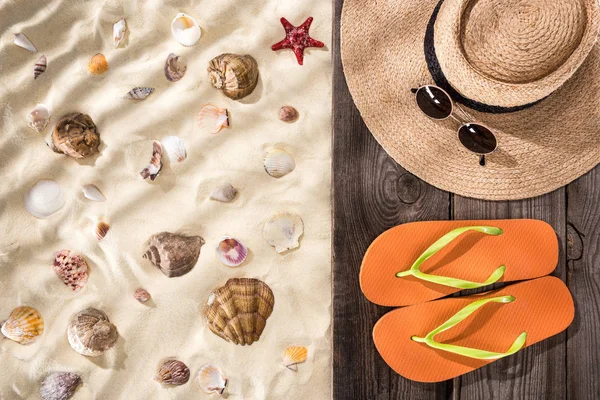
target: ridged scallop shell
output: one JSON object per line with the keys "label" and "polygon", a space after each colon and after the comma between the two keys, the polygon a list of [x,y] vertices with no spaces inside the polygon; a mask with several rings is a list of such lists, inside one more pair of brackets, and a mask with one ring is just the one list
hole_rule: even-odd
{"label": "ridged scallop shell", "polygon": [[271,149],[265,154],[264,161],[264,167],[266,172],[271,176],[277,178],[283,177],[295,169],[295,162],[291,155],[287,152],[283,150],[279,149]]}
{"label": "ridged scallop shell", "polygon": [[150,178],[151,181],[154,181],[157,177],[162,169],[163,164],[162,161],[162,146],[160,142],[154,140],[153,145],[153,151],[152,156],[149,163],[139,174],[145,179]]}
{"label": "ridged scallop shell", "polygon": [[147,302],[151,297],[150,293],[146,290],[142,288],[140,288],[136,290],[134,294],[134,298],[140,302],[143,303]]}
{"label": "ridged scallop shell", "polygon": [[206,364],[200,369],[198,378],[201,389],[207,393],[211,394],[214,393],[222,395],[228,383],[228,379],[223,376],[219,368],[211,364]]}
{"label": "ridged scallop shell", "polygon": [[298,215],[290,213],[279,213],[275,215],[265,223],[263,231],[263,236],[268,243],[279,253],[299,247],[299,238],[302,236],[304,227],[302,219]]}
{"label": "ridged scallop shell", "polygon": [[76,314],[71,321],[68,328],[68,340],[72,348],[77,352],[85,356],[92,357],[99,356],[114,346],[118,338],[118,333],[116,328],[109,320],[105,313],[94,308],[87,308]]}
{"label": "ridged scallop shell", "polygon": [[113,35],[114,47],[117,49],[124,38],[127,30],[127,25],[125,19],[121,19],[113,25]]}
{"label": "ridged scallop shell", "polygon": [[77,292],[84,288],[88,280],[89,268],[85,259],[80,255],[70,250],[62,250],[57,252],[56,252],[52,267],[63,283],[69,287],[72,291]]}
{"label": "ridged scallop shell", "polygon": [[295,121],[298,117],[298,112],[294,107],[290,106],[283,106],[279,111],[279,117],[281,121],[286,122],[291,122]]}
{"label": "ridged scallop shell", "polygon": [[164,151],[167,155],[169,159],[172,163],[176,162],[179,163],[184,161],[187,157],[187,151],[183,140],[176,136],[166,136],[161,142]]}
{"label": "ridged scallop shell", "polygon": [[187,69],[187,66],[184,59],[180,56],[175,55],[174,53],[170,53],[165,63],[164,70],[165,76],[169,81],[174,82],[178,81],[184,76]]}
{"label": "ridged scallop shell", "polygon": [[82,381],[79,375],[69,372],[56,372],[49,375],[42,381],[39,393],[42,400],[68,400],[73,396],[80,385],[81,385]]}
{"label": "ridged scallop shell", "polygon": [[222,90],[225,95],[234,100],[239,100],[251,94],[257,86],[259,73],[257,61],[251,56],[226,53],[218,56],[210,61],[208,70],[212,85],[216,88]]}
{"label": "ridged scallop shell", "polygon": [[229,113],[227,109],[223,108],[219,108],[212,105],[204,105],[201,109],[198,115],[197,121],[202,131],[208,133],[215,134],[219,132],[224,128],[230,128],[229,117]]}
{"label": "ridged scallop shell", "polygon": [[210,194],[210,199],[222,202],[229,202],[233,200],[239,191],[230,184],[231,183],[227,183],[219,186],[213,189]]}
{"label": "ridged scallop shell", "polygon": [[47,68],[47,59],[43,54],[38,60],[35,65],[34,68],[34,80],[38,78],[41,74],[45,72]]}
{"label": "ridged scallop shell", "polygon": [[287,348],[284,354],[283,361],[283,365],[287,368],[294,371],[298,370],[297,364],[305,362],[307,358],[308,351],[306,347],[298,346],[292,346]]}
{"label": "ridged scallop shell", "polygon": [[95,236],[98,241],[102,240],[108,233],[110,229],[110,225],[107,223],[103,221],[99,221],[96,225],[94,229],[94,232]]}
{"label": "ridged scallop shell", "polygon": [[40,180],[25,194],[24,201],[25,207],[30,213],[38,218],[47,218],[61,209],[65,204],[64,196],[61,188],[58,183],[52,180]]}
{"label": "ridged scallop shell", "polygon": [[26,35],[22,33],[15,33],[13,39],[13,43],[16,45],[33,53],[37,52],[36,48]]}
{"label": "ridged scallop shell", "polygon": [[201,36],[201,30],[197,21],[190,16],[184,13],[180,13],[172,20],[171,27],[171,32],[176,41],[182,45],[188,47],[192,46],[197,43]]}
{"label": "ridged scallop shell", "polygon": [[96,75],[101,75],[105,73],[108,69],[108,63],[104,55],[99,53],[92,57],[88,64],[88,70],[91,74]]}
{"label": "ridged scallop shell", "polygon": [[85,197],[90,200],[98,202],[102,202],[106,200],[106,198],[96,186],[92,184],[87,184],[82,186],[82,191]]}
{"label": "ridged scallop shell", "polygon": [[101,142],[99,133],[95,124],[90,116],[83,113],[76,112],[70,114],[64,115],[57,123],[52,133],[52,140],[51,149],[56,152],[78,159],[89,157],[99,152],[99,147]]}
{"label": "ridged scallop shell", "polygon": [[210,330],[225,341],[241,345],[250,345],[258,340],[265,328],[267,320],[272,313],[275,301],[273,293],[268,285],[258,279],[244,278],[234,278],[228,280],[225,285],[215,290],[210,294],[206,305],[203,311],[204,318]]}
{"label": "ridged scallop shell", "polygon": [[157,382],[168,385],[182,385],[188,382],[190,377],[190,371],[188,367],[182,362],[177,360],[168,360],[161,365],[155,379]]}
{"label": "ridged scallop shell", "polygon": [[166,232],[162,232],[157,234],[152,235],[148,241],[148,249],[143,257],[150,260],[156,266],[168,277],[178,277],[186,274],[192,270],[197,263],[200,253],[201,248],[205,243],[204,239],[199,236],[187,236]]}
{"label": "ridged scallop shell", "polygon": [[0,329],[1,333],[6,337],[20,344],[25,345],[32,343],[37,337],[42,335],[44,331],[44,321],[40,313],[32,307],[22,306],[14,309],[7,320],[5,321]]}
{"label": "ridged scallop shell", "polygon": [[49,121],[51,114],[49,109],[46,105],[42,104],[37,104],[32,111],[28,114],[27,119],[27,123],[29,127],[30,127],[38,133],[41,133],[46,127]]}
{"label": "ridged scallop shell", "polygon": [[231,267],[237,267],[241,265],[245,260],[248,254],[248,250],[244,244],[240,241],[234,238],[226,236],[221,239],[216,249],[216,254],[218,259],[225,265]]}
{"label": "ridged scallop shell", "polygon": [[150,87],[135,87],[132,89],[125,95],[121,98],[128,100],[135,100],[137,101],[142,100],[146,98],[153,93],[155,89]]}

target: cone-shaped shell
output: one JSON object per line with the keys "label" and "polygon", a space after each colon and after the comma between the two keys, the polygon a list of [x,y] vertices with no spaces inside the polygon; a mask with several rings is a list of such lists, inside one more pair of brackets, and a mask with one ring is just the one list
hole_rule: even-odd
{"label": "cone-shaped shell", "polygon": [[187,69],[187,66],[184,59],[180,56],[175,55],[174,53],[170,53],[165,63],[164,70],[165,76],[170,82],[175,82],[181,79],[184,75]]}
{"label": "cone-shaped shell", "polygon": [[216,88],[222,90],[225,95],[234,100],[238,100],[251,94],[257,85],[259,76],[258,65],[255,59],[249,55],[242,55],[226,53],[218,56],[210,61],[208,70],[212,85]]}
{"label": "cone-shaped shell", "polygon": [[61,250],[56,253],[55,256],[52,267],[63,283],[73,291],[78,292],[85,287],[88,280],[89,268],[84,258],[80,255],[70,250]]}
{"label": "cone-shaped shell", "polygon": [[197,262],[199,257],[201,248],[205,243],[204,239],[199,236],[187,236],[165,232],[161,232],[150,237],[147,246],[147,250],[143,257],[148,259],[155,265],[168,277],[178,277],[186,274],[193,269]]}
{"label": "cone-shaped shell", "polygon": [[6,337],[20,344],[25,345],[32,343],[37,337],[42,335],[44,331],[44,321],[40,313],[32,307],[22,306],[14,309],[7,320],[5,321],[0,329],[1,333]]}
{"label": "cone-shaped shell", "polygon": [[302,236],[304,227],[302,219],[298,215],[290,213],[278,213],[265,223],[263,231],[263,236],[268,243],[279,253],[299,247],[299,238]]}
{"label": "cone-shaped shell", "polygon": [[158,382],[167,385],[182,385],[188,382],[190,377],[190,371],[188,367],[182,362],[177,360],[168,360],[161,365],[155,379]]}
{"label": "cone-shaped shell", "polygon": [[43,104],[37,104],[33,110],[28,114],[27,119],[27,123],[29,127],[30,127],[38,133],[40,133],[44,130],[48,123],[51,115],[49,108]]}
{"label": "cone-shaped shell", "polygon": [[100,136],[94,123],[89,115],[81,113],[72,113],[64,116],[58,121],[52,134],[52,148],[55,152],[60,153],[79,159],[89,157],[99,152]]}
{"label": "cone-shaped shell", "polygon": [[295,169],[295,162],[291,155],[285,151],[280,149],[271,149],[265,154],[264,161],[264,167],[266,172],[271,176],[277,178],[283,177]]}
{"label": "cone-shaped shell", "polygon": [[49,375],[42,381],[40,388],[40,396],[42,400],[68,400],[74,395],[78,387],[81,385],[82,381],[79,375],[69,372],[56,372]]}
{"label": "cone-shaped shell", "polygon": [[210,394],[214,393],[222,395],[224,391],[229,380],[223,376],[218,367],[211,364],[206,364],[200,369],[198,378],[201,389]]}
{"label": "cone-shaped shell", "polygon": [[203,132],[215,134],[219,132],[224,128],[230,128],[229,113],[227,109],[223,108],[219,108],[212,105],[204,105],[199,112],[197,120],[198,124]]}
{"label": "cone-shaped shell", "polygon": [[65,202],[64,196],[61,188],[59,184],[52,180],[40,180],[25,194],[24,203],[27,210],[33,215],[38,218],[46,218],[57,212],[64,206]]}
{"label": "cone-shaped shell", "polygon": [[283,361],[283,365],[288,368],[292,370],[297,370],[297,364],[305,362],[307,358],[308,351],[306,347],[298,346],[292,346],[287,348],[284,354]]}
{"label": "cone-shaped shell", "polygon": [[101,75],[105,73],[108,69],[108,63],[104,55],[100,53],[98,53],[89,60],[88,66],[88,70],[91,74],[96,75]]}
{"label": "cone-shaped shell", "polygon": [[237,267],[241,265],[245,260],[248,254],[248,250],[244,244],[240,241],[234,238],[226,236],[221,239],[216,249],[216,254],[218,259],[225,265],[231,267]]}
{"label": "cone-shaped shell", "polygon": [[228,342],[241,345],[250,345],[258,340],[265,328],[267,320],[272,313],[275,301],[273,293],[268,285],[258,279],[242,278],[228,279],[225,286],[218,288],[210,294],[206,305],[203,311],[204,318],[211,331]]}
{"label": "cone-shaped shell", "polygon": [[130,100],[137,100],[135,101],[143,100],[153,93],[155,89],[150,87],[135,87],[132,89],[122,97],[123,99]]}
{"label": "cone-shaped shell", "polygon": [[201,30],[197,21],[190,16],[184,13],[180,13],[172,20],[171,27],[171,32],[176,41],[182,45],[187,47],[192,46],[197,43],[201,36]]}
{"label": "cone-shaped shell", "polygon": [[26,35],[22,33],[15,33],[13,39],[13,43],[18,46],[29,51],[34,53],[38,51],[37,50],[36,48]]}
{"label": "cone-shaped shell", "polygon": [[88,308],[74,315],[68,328],[68,340],[72,348],[77,352],[85,356],[94,357],[99,356],[114,346],[118,338],[118,333],[116,328],[109,320],[106,314],[99,310],[92,308]]}

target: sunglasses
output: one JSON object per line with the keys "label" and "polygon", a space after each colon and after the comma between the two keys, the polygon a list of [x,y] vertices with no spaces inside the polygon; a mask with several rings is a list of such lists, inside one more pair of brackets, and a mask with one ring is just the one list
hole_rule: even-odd
{"label": "sunglasses", "polygon": [[[415,95],[415,99],[418,107],[428,117],[435,120],[443,120],[451,117],[460,124],[458,131],[458,138],[462,145],[469,151],[478,155],[480,165],[485,167],[485,155],[492,153],[497,149],[497,139],[493,132],[487,127],[480,123],[472,122],[473,118],[458,104],[454,103],[446,91],[434,85],[426,85],[411,90]],[[455,111],[460,111],[461,116]]]}

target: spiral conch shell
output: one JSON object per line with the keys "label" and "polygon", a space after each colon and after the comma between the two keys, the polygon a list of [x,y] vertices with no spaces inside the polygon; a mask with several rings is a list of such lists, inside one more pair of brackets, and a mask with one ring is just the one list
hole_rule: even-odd
{"label": "spiral conch shell", "polygon": [[68,330],[68,340],[72,348],[80,354],[90,357],[94,357],[99,356],[114,346],[118,338],[118,333],[116,328],[109,320],[105,313],[94,308],[87,308],[76,314],[71,321]]}
{"label": "spiral conch shell", "polygon": [[14,309],[7,320],[5,321],[0,329],[1,333],[6,337],[20,344],[25,345],[31,344],[37,337],[42,335],[44,331],[44,321],[39,311],[31,307],[22,306]]}
{"label": "spiral conch shell", "polygon": [[250,345],[258,340],[265,328],[267,320],[272,313],[275,301],[273,293],[269,286],[258,279],[246,278],[234,278],[228,280],[224,286],[215,290],[210,294],[206,305],[203,311],[204,318],[210,330],[217,335],[228,342],[241,345]]}
{"label": "spiral conch shell", "polygon": [[166,232],[162,232],[151,236],[148,242],[148,249],[143,257],[148,259],[155,265],[168,277],[178,277],[186,274],[192,270],[197,262],[199,257],[201,248],[205,243],[204,239],[199,236],[187,236]]}
{"label": "spiral conch shell", "polygon": [[72,113],[64,116],[58,121],[52,134],[52,147],[53,151],[67,155],[77,159],[85,158],[93,155],[99,152],[100,138],[97,128],[90,116],[82,113]]}
{"label": "spiral conch shell", "polygon": [[249,55],[242,55],[227,53],[218,56],[210,61],[208,70],[212,85],[216,88],[222,90],[225,95],[234,100],[239,100],[251,94],[257,85],[259,76],[258,65],[255,59]]}
{"label": "spiral conch shell", "polygon": [[187,66],[184,59],[180,56],[175,55],[174,53],[170,53],[165,63],[164,70],[165,76],[170,82],[175,82],[181,79],[184,75],[187,69]]}
{"label": "spiral conch shell", "polygon": [[81,385],[82,381],[80,376],[74,373],[68,372],[56,372],[49,375],[42,381],[39,393],[42,400],[68,400],[74,395],[78,387]]}

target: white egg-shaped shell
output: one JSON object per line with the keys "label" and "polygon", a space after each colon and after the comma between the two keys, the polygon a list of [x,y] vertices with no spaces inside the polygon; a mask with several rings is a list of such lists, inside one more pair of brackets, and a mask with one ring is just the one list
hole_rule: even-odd
{"label": "white egg-shaped shell", "polygon": [[161,142],[163,149],[166,153],[171,163],[179,163],[184,161],[187,157],[187,153],[185,145],[183,140],[176,136],[166,136]]}
{"label": "white egg-shaped shell", "polygon": [[64,206],[65,202],[64,196],[60,186],[55,180],[40,180],[25,194],[24,201],[26,209],[33,215],[39,218],[46,218],[58,211]]}
{"label": "white egg-shaped shell", "polygon": [[48,123],[51,115],[49,108],[43,104],[37,104],[32,111],[28,114],[27,119],[27,124],[38,133],[40,133],[44,130]]}
{"label": "white egg-shaped shell", "polygon": [[106,200],[106,198],[102,193],[95,185],[91,184],[87,184],[82,186],[82,191],[85,197],[90,200],[100,202],[102,202]]}
{"label": "white egg-shaped shell", "polygon": [[290,213],[279,213],[275,215],[265,223],[263,231],[263,238],[272,246],[273,246],[278,253],[282,253],[288,250],[299,247],[299,240],[303,233],[304,224],[302,220],[298,215]]}
{"label": "white egg-shaped shell", "polygon": [[171,27],[172,34],[177,41],[179,43],[184,46],[189,47],[197,43],[201,36],[201,30],[197,21],[190,16],[184,13],[180,13],[172,20]]}
{"label": "white egg-shaped shell", "polygon": [[238,192],[239,191],[229,183],[224,184],[220,185],[212,190],[210,194],[210,199],[215,200],[221,202],[230,202],[234,199]]}
{"label": "white egg-shaped shell", "polygon": [[240,241],[236,239],[231,237],[225,236],[221,240],[216,248],[216,255],[220,262],[227,266],[232,267],[237,267],[241,265],[245,260],[248,254],[248,250],[246,246]]}
{"label": "white egg-shaped shell", "polygon": [[113,32],[114,48],[118,48],[121,42],[124,38],[127,28],[126,22],[125,19],[121,19],[113,25]]}
{"label": "white egg-shaped shell", "polygon": [[25,34],[21,33],[16,33],[15,35],[14,33],[13,43],[18,46],[29,51],[34,53],[38,51],[37,50],[36,48],[33,44],[27,37]]}
{"label": "white egg-shaped shell", "polygon": [[279,149],[271,149],[265,154],[264,161],[264,167],[267,173],[271,176],[277,178],[283,177],[295,169],[295,162],[291,155],[287,152],[283,150]]}
{"label": "white egg-shaped shell", "polygon": [[200,369],[199,376],[199,383],[201,388],[207,393],[223,394],[227,384],[228,380],[221,373],[218,367],[211,364],[206,364]]}

